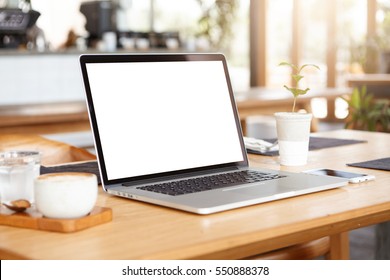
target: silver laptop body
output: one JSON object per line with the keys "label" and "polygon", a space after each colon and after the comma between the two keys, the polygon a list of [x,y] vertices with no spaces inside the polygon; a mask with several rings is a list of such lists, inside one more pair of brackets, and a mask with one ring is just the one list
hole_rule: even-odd
{"label": "silver laptop body", "polygon": [[[103,189],[110,194],[201,214],[207,214],[343,186],[347,184],[347,180],[331,177],[249,168],[248,161],[226,61],[222,54],[100,54],[98,55],[81,55],[80,60],[86,95],[87,104],[95,143]],[[269,174],[273,178],[258,182],[241,184],[188,193],[184,190],[175,195],[150,190],[148,186],[160,184],[171,186],[176,182],[191,179],[235,172],[249,172],[246,170],[254,170]]]}

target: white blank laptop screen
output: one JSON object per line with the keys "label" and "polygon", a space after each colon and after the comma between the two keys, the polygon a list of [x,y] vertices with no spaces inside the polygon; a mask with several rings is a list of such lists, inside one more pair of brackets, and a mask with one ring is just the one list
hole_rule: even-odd
{"label": "white blank laptop screen", "polygon": [[222,61],[179,61],[181,62],[90,63],[86,65],[105,164],[108,180],[139,176],[206,166],[243,161],[243,157]]}

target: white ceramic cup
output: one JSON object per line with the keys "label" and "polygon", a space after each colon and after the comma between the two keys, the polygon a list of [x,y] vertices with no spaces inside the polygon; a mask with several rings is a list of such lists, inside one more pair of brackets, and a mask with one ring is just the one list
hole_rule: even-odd
{"label": "white ceramic cup", "polygon": [[116,50],[117,46],[117,37],[115,32],[104,32],[102,36],[102,38],[104,46],[104,50],[110,52],[112,52]]}
{"label": "white ceramic cup", "polygon": [[37,210],[42,213],[46,218],[71,219],[83,217],[90,213],[96,203],[98,191],[96,175],[88,173],[69,172],[65,173],[52,173],[39,176],[35,181],[35,202]]}

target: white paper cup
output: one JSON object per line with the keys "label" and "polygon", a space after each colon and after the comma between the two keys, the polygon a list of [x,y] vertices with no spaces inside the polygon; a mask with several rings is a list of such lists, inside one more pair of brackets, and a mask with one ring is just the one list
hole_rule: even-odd
{"label": "white paper cup", "polygon": [[299,166],[307,164],[310,133],[310,125],[312,117],[312,114],[306,113],[295,113],[281,112],[275,114],[277,128],[280,162],[281,165],[290,166]]}
{"label": "white paper cup", "polygon": [[46,218],[70,219],[83,217],[90,213],[96,203],[98,191],[97,185],[97,178],[95,174],[85,173],[70,172],[66,173],[52,173],[39,176],[35,181],[35,201],[37,210],[42,213]]}

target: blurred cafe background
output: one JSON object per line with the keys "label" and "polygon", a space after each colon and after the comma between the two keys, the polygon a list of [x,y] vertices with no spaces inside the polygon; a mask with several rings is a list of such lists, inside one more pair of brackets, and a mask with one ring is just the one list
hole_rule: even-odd
{"label": "blurred cafe background", "polygon": [[[289,68],[278,66],[280,62],[286,61],[301,65],[306,63],[319,65],[320,71],[307,68],[309,72],[305,72],[305,81],[312,90],[312,96],[307,102],[318,123],[314,131],[344,128],[386,131],[390,131],[390,0],[147,0],[110,0],[94,1],[72,0],[0,0],[0,133],[35,133],[94,151],[86,108],[78,58],[81,53],[184,52],[221,52],[226,55],[240,116],[246,133],[262,125],[268,125],[269,115],[279,109],[278,104],[285,99],[290,102],[283,87],[292,83]],[[275,100],[275,104],[247,114],[243,110],[260,100]],[[356,102],[351,102],[351,96],[368,106],[356,108]],[[369,247],[367,235],[373,234],[369,231],[363,233],[364,246]],[[373,116],[374,126],[366,124],[368,115]],[[352,252],[351,258],[370,258],[372,255],[357,256]],[[360,95],[365,90],[368,96]]]}

